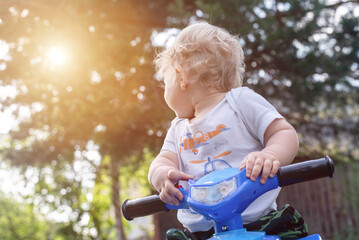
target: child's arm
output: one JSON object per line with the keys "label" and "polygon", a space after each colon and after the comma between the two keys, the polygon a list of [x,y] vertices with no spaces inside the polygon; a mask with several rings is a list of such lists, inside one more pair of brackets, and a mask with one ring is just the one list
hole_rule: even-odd
{"label": "child's arm", "polygon": [[183,195],[175,186],[176,183],[181,180],[187,180],[194,177],[178,170],[179,168],[178,158],[176,154],[170,151],[163,150],[152,162],[149,171],[148,178],[149,182],[159,193],[160,198],[162,201],[172,205],[179,205],[179,200],[183,200]]}
{"label": "child's arm", "polygon": [[299,147],[297,134],[294,128],[287,122],[283,119],[276,119],[268,126],[265,132],[264,136],[265,148],[262,150],[257,152],[253,152],[247,155],[240,165],[240,169],[246,168],[246,176],[252,180],[255,181],[262,171],[262,175],[260,181],[261,183],[265,183],[268,177],[268,176],[273,177],[277,173],[280,166],[284,166],[290,164],[293,160],[297,153]]}

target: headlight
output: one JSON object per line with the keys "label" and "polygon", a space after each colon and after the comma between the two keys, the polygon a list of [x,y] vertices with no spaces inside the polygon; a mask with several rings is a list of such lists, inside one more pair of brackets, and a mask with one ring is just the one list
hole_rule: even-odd
{"label": "headlight", "polygon": [[231,180],[224,181],[218,184],[206,187],[192,187],[191,190],[191,198],[196,201],[209,205],[214,204],[219,202],[224,198],[229,195],[236,190],[237,186],[236,179],[234,176]]}

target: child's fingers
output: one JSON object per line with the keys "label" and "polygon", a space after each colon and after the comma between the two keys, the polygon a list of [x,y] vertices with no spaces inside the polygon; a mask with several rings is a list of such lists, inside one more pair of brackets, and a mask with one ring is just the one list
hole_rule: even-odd
{"label": "child's fingers", "polygon": [[249,178],[251,177],[249,176],[251,176],[254,165],[255,159],[254,157],[248,157],[246,160],[246,177]]}
{"label": "child's fingers", "polygon": [[178,199],[173,196],[167,192],[165,191],[161,191],[159,195],[159,196],[161,200],[162,201],[171,205],[179,205],[179,203]]}
{"label": "child's fingers", "polygon": [[240,166],[240,170],[244,169],[246,166],[246,158],[241,162]]}
{"label": "child's fingers", "polygon": [[176,187],[171,183],[169,184],[170,186],[166,188],[166,190],[171,196],[175,197],[179,200],[181,201],[183,199],[183,195],[182,194],[177,187]]}
{"label": "child's fingers", "polygon": [[180,201],[184,200],[183,199],[183,195],[178,188],[175,187],[175,184],[179,182],[177,181],[183,180],[187,180],[191,178],[194,178],[194,176],[184,173],[174,169],[170,170],[169,170],[167,174],[168,180],[165,181],[164,184],[161,189],[159,195],[161,200],[171,205],[179,205]]}
{"label": "child's fingers", "polygon": [[187,180],[195,177],[192,175],[187,174],[183,172],[181,172],[177,170],[170,170],[168,173],[168,177],[171,181],[172,183],[176,183],[181,180]]}
{"label": "child's fingers", "polygon": [[270,175],[270,177],[273,177],[278,173],[280,165],[280,162],[276,160],[277,161],[273,161],[272,166],[273,164],[272,169]]}
{"label": "child's fingers", "polygon": [[193,179],[196,177],[194,175],[190,175],[183,172],[179,172],[181,177],[180,181],[181,180],[185,180],[188,181],[189,179]]}
{"label": "child's fingers", "polygon": [[263,159],[259,157],[260,158],[256,158],[254,164],[250,177],[251,180],[254,181],[255,181],[261,172],[263,167],[264,160]]}
{"label": "child's fingers", "polygon": [[268,159],[267,158],[264,162],[263,166],[262,173],[260,181],[263,185],[267,180],[271,172],[273,166],[272,162],[273,164],[272,160]]}
{"label": "child's fingers", "polygon": [[168,173],[168,179],[173,183],[177,183],[181,178],[180,172],[176,170],[169,170]]}
{"label": "child's fingers", "polygon": [[245,158],[241,163],[240,166],[240,170],[241,170],[246,167],[246,177],[252,179],[250,180],[255,181],[261,173],[260,183],[265,183],[267,180],[269,176],[273,178],[278,171],[280,166],[280,162],[276,158],[269,154],[267,154],[260,152],[253,152],[248,155]]}
{"label": "child's fingers", "polygon": [[178,199],[179,200],[181,201],[183,198],[183,196],[181,192],[175,186],[171,181],[166,181],[164,186],[160,193],[160,196],[161,200],[172,205],[178,205],[179,203]]}

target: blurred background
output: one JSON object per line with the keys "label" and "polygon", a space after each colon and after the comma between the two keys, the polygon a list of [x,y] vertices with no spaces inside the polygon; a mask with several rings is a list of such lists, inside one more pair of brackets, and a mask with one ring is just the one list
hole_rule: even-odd
{"label": "blurred background", "polygon": [[283,190],[278,200],[280,206],[289,202],[301,212],[308,223],[311,233],[318,232],[326,239],[359,239],[359,2],[348,0],[292,0],[288,1],[274,0],[195,0],[0,0],[0,239],[115,239],[119,240],[164,239],[165,229],[179,225],[174,213],[157,215],[126,222],[121,215],[121,202],[126,198],[134,198],[154,193],[147,181],[148,166],[159,150],[173,115],[163,101],[163,93],[152,64],[155,54],[172,41],[181,28],[197,20],[205,20],[239,35],[246,54],[246,72],[244,84],[266,97],[299,132],[300,150],[295,161],[319,158],[327,154],[334,160],[336,167],[334,178],[289,187]]}

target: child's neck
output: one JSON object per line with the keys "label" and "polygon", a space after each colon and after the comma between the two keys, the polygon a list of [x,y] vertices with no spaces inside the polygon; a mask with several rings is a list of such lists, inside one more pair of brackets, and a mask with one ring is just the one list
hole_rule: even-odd
{"label": "child's neck", "polygon": [[197,121],[203,117],[215,107],[218,103],[222,101],[225,95],[225,92],[222,92],[216,89],[208,89],[208,91],[199,91],[193,98],[192,103],[193,101],[194,113],[194,117],[189,121],[192,123],[196,121]]}

